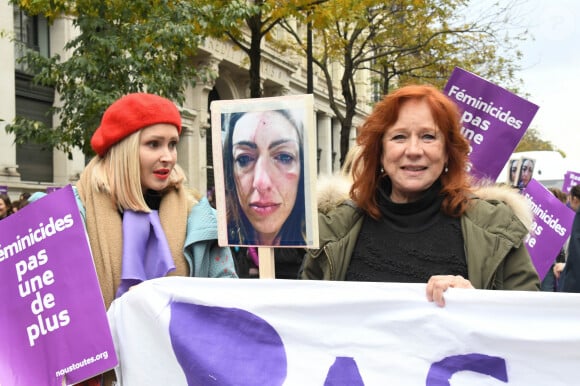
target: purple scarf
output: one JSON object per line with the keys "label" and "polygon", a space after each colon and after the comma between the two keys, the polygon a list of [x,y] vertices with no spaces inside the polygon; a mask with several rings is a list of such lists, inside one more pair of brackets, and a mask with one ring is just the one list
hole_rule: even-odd
{"label": "purple scarf", "polygon": [[166,276],[170,271],[174,270],[175,266],[166,237],[160,222],[158,211],[154,210],[148,213],[126,210],[123,215],[123,242],[122,263],[121,282],[116,293],[117,298],[126,292],[129,288],[146,280]]}

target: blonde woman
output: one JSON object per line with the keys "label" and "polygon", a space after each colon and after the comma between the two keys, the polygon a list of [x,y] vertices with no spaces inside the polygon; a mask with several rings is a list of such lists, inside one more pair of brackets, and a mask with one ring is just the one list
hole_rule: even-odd
{"label": "blonde woman", "polygon": [[[97,154],[85,168],[76,186],[77,198],[86,227],[104,302],[107,309],[115,298],[121,296],[132,286],[146,280],[169,275],[207,277],[237,277],[230,250],[217,245],[217,223],[215,212],[208,201],[186,188],[184,172],[177,164],[177,146],[181,129],[181,117],[176,107],[170,100],[151,94],[138,93],[126,95],[115,102],[105,111],[100,125],[91,139],[91,146]],[[100,376],[87,381],[83,385],[111,384],[113,376],[111,372],[106,374],[104,382]]]}
{"label": "blonde woman", "polygon": [[[186,187],[184,174],[177,162],[177,145],[181,128],[180,113],[171,101],[153,94],[135,93],[123,97],[114,103],[105,111],[101,124],[91,139],[91,146],[97,154],[87,165],[74,189],[81,214],[86,226],[105,305],[108,309],[112,301],[124,293],[130,286],[148,279],[169,275],[205,277],[237,277],[230,249],[217,247],[217,223],[215,210],[204,196]],[[146,272],[146,277],[133,277],[134,269],[141,266]],[[165,272],[148,272],[152,265],[167,267]],[[33,202],[46,194],[37,191],[28,201]],[[158,259],[165,259],[160,265]]]}

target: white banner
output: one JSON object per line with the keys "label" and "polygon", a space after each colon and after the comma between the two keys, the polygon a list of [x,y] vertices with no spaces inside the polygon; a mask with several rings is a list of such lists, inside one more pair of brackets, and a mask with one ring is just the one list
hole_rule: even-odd
{"label": "white banner", "polygon": [[446,291],[446,306],[441,308],[426,300],[425,285],[415,284],[274,280],[207,279],[172,277],[152,280],[139,285],[114,302],[108,313],[120,363],[117,373],[121,386],[163,385],[241,385],[245,386],[302,385],[342,385],[346,386],[423,385],[430,386],[459,385],[577,385],[580,363],[580,294],[452,289]]}

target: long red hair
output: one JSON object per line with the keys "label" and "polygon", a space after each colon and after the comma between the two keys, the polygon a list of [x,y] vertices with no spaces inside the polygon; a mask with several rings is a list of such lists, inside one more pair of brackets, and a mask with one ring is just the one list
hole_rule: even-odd
{"label": "long red hair", "polygon": [[403,104],[410,100],[421,100],[426,102],[430,108],[434,120],[445,139],[445,149],[448,155],[447,172],[441,174],[442,192],[445,196],[442,206],[443,212],[454,217],[460,217],[468,207],[468,198],[471,194],[470,179],[467,169],[468,165],[469,141],[460,133],[460,112],[458,106],[443,93],[431,85],[410,85],[403,87],[388,95],[381,101],[376,104],[373,111],[360,128],[357,139],[358,149],[358,155],[353,162],[352,169],[353,183],[350,192],[351,197],[358,206],[375,219],[381,218],[380,211],[377,205],[376,193],[381,175],[382,140],[385,133],[398,119],[399,112]]}

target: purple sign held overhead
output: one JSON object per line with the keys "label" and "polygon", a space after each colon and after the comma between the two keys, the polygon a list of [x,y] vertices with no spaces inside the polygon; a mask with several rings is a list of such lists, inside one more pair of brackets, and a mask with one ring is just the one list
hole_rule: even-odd
{"label": "purple sign held overhead", "polygon": [[0,314],[0,385],[24,386],[35,385],[59,386],[77,383],[116,366],[117,360],[105,310],[87,238],[72,189],[70,185],[32,203],[0,222]]}
{"label": "purple sign held overhead", "polygon": [[452,100],[456,102],[462,111],[461,122],[462,126],[461,131],[464,136],[469,139],[471,147],[470,157],[471,167],[470,173],[477,178],[488,178],[495,181],[527,129],[539,107],[515,94],[463,69],[456,67],[443,90]]}
{"label": "purple sign held overhead", "polygon": [[568,171],[565,173],[564,180],[562,190],[564,193],[569,194],[572,187],[577,185],[580,184],[580,172]]}
{"label": "purple sign held overhead", "polygon": [[553,195],[550,191],[535,179],[531,179],[527,186],[521,193],[529,200],[534,216],[534,221],[532,225],[532,229],[525,241],[527,248],[537,272],[542,280],[553,263],[560,250],[570,234],[574,216],[574,212]]}

